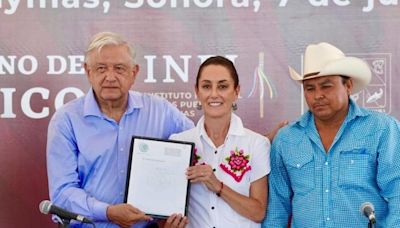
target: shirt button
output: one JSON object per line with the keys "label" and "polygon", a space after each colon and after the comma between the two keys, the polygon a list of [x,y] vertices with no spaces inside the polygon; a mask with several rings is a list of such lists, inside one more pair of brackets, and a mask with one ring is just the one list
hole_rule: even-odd
{"label": "shirt button", "polygon": [[300,168],[300,164],[297,164],[296,167],[299,168]]}
{"label": "shirt button", "polygon": [[123,148],[121,148],[120,151],[123,151]]}
{"label": "shirt button", "polygon": [[325,162],[326,167],[329,163],[327,162]]}
{"label": "shirt button", "polygon": [[326,189],[325,192],[328,193],[329,191],[329,189]]}
{"label": "shirt button", "polygon": [[124,170],[119,171],[122,173],[124,173]]}
{"label": "shirt button", "polygon": [[353,164],[354,164],[354,160],[351,160],[350,163]]}
{"label": "shirt button", "polygon": [[328,221],[330,221],[330,218],[328,217],[325,219]]}
{"label": "shirt button", "polygon": [[217,150],[213,153],[217,154],[218,151]]}
{"label": "shirt button", "polygon": [[215,208],[216,207],[212,206],[211,209],[214,210]]}

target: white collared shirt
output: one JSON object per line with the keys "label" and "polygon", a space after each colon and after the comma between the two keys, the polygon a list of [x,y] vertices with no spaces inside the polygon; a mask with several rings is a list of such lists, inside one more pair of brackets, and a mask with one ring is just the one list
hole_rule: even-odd
{"label": "white collared shirt", "polygon": [[[213,167],[216,177],[226,185],[235,191],[245,196],[249,196],[251,183],[267,175],[270,171],[270,160],[269,158],[270,146],[269,140],[265,137],[248,129],[244,128],[241,119],[236,115],[232,113],[229,131],[226,137],[224,144],[217,148],[208,136],[204,127],[204,116],[200,119],[196,127],[181,133],[172,135],[171,139],[195,142],[195,147],[196,153],[198,159],[197,164],[207,164]],[[208,190],[206,186],[202,183],[195,183],[191,185],[188,214],[189,222],[188,228],[201,228],[205,227],[216,228],[234,227],[247,228],[260,227],[261,225],[250,220],[242,216],[235,211],[221,198],[214,193]],[[229,164],[229,160],[232,160],[231,153],[236,153],[238,167],[233,163]],[[247,160],[249,163],[244,162],[239,160]],[[233,168],[239,169],[236,173]]]}

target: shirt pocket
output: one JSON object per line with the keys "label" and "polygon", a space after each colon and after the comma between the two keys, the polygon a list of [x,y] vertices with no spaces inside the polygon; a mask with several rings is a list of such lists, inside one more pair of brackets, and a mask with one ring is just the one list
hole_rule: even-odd
{"label": "shirt pocket", "polygon": [[287,161],[287,169],[292,187],[295,194],[305,195],[311,191],[315,188],[315,164],[314,159],[312,154],[297,154],[290,157]]}
{"label": "shirt pocket", "polygon": [[355,149],[347,151],[341,151],[339,161],[339,172],[338,183],[340,187],[354,188],[355,187],[365,187],[370,184],[373,179],[372,170],[370,170],[369,165],[370,156],[365,149]]}

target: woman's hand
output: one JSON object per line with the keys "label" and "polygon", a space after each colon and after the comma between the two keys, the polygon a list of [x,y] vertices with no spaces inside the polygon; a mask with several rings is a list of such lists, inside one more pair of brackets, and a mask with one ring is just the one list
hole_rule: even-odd
{"label": "woman's hand", "polygon": [[220,191],[222,186],[221,182],[217,179],[211,166],[206,164],[202,164],[204,165],[198,165],[192,166],[188,168],[186,174],[188,179],[193,183],[201,182],[205,184],[208,189],[213,192],[216,193]]}
{"label": "woman's hand", "polygon": [[188,223],[188,218],[185,216],[180,215],[182,214],[172,214],[166,221],[163,227],[166,228],[184,228]]}

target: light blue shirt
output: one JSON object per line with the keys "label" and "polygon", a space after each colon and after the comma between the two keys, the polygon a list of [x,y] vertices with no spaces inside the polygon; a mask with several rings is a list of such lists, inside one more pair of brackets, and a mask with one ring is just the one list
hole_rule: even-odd
{"label": "light blue shirt", "polygon": [[88,217],[96,221],[96,227],[118,227],[109,222],[106,215],[106,210],[109,205],[123,203],[131,138],[133,135],[153,137],[167,139],[171,134],[180,132],[194,127],[193,122],[187,118],[175,107],[164,99],[153,96],[130,91],[127,108],[119,123],[103,114],[99,108],[91,89],[87,95],[70,102],[56,112],[50,122],[48,130],[47,155],[47,164],[50,198],[54,204],[68,210]]}
{"label": "light blue shirt", "polygon": [[311,113],[307,112],[297,121],[280,130],[273,142],[271,153],[271,172],[269,178],[269,204],[263,226],[272,228],[285,227],[291,214],[292,216],[292,228],[335,227],[367,227],[368,219],[360,213],[360,206],[365,202],[371,202],[375,207],[377,222],[377,227],[400,227],[400,125],[398,121],[388,115],[360,108],[354,102],[350,101],[349,111],[327,154],[322,144]]}

